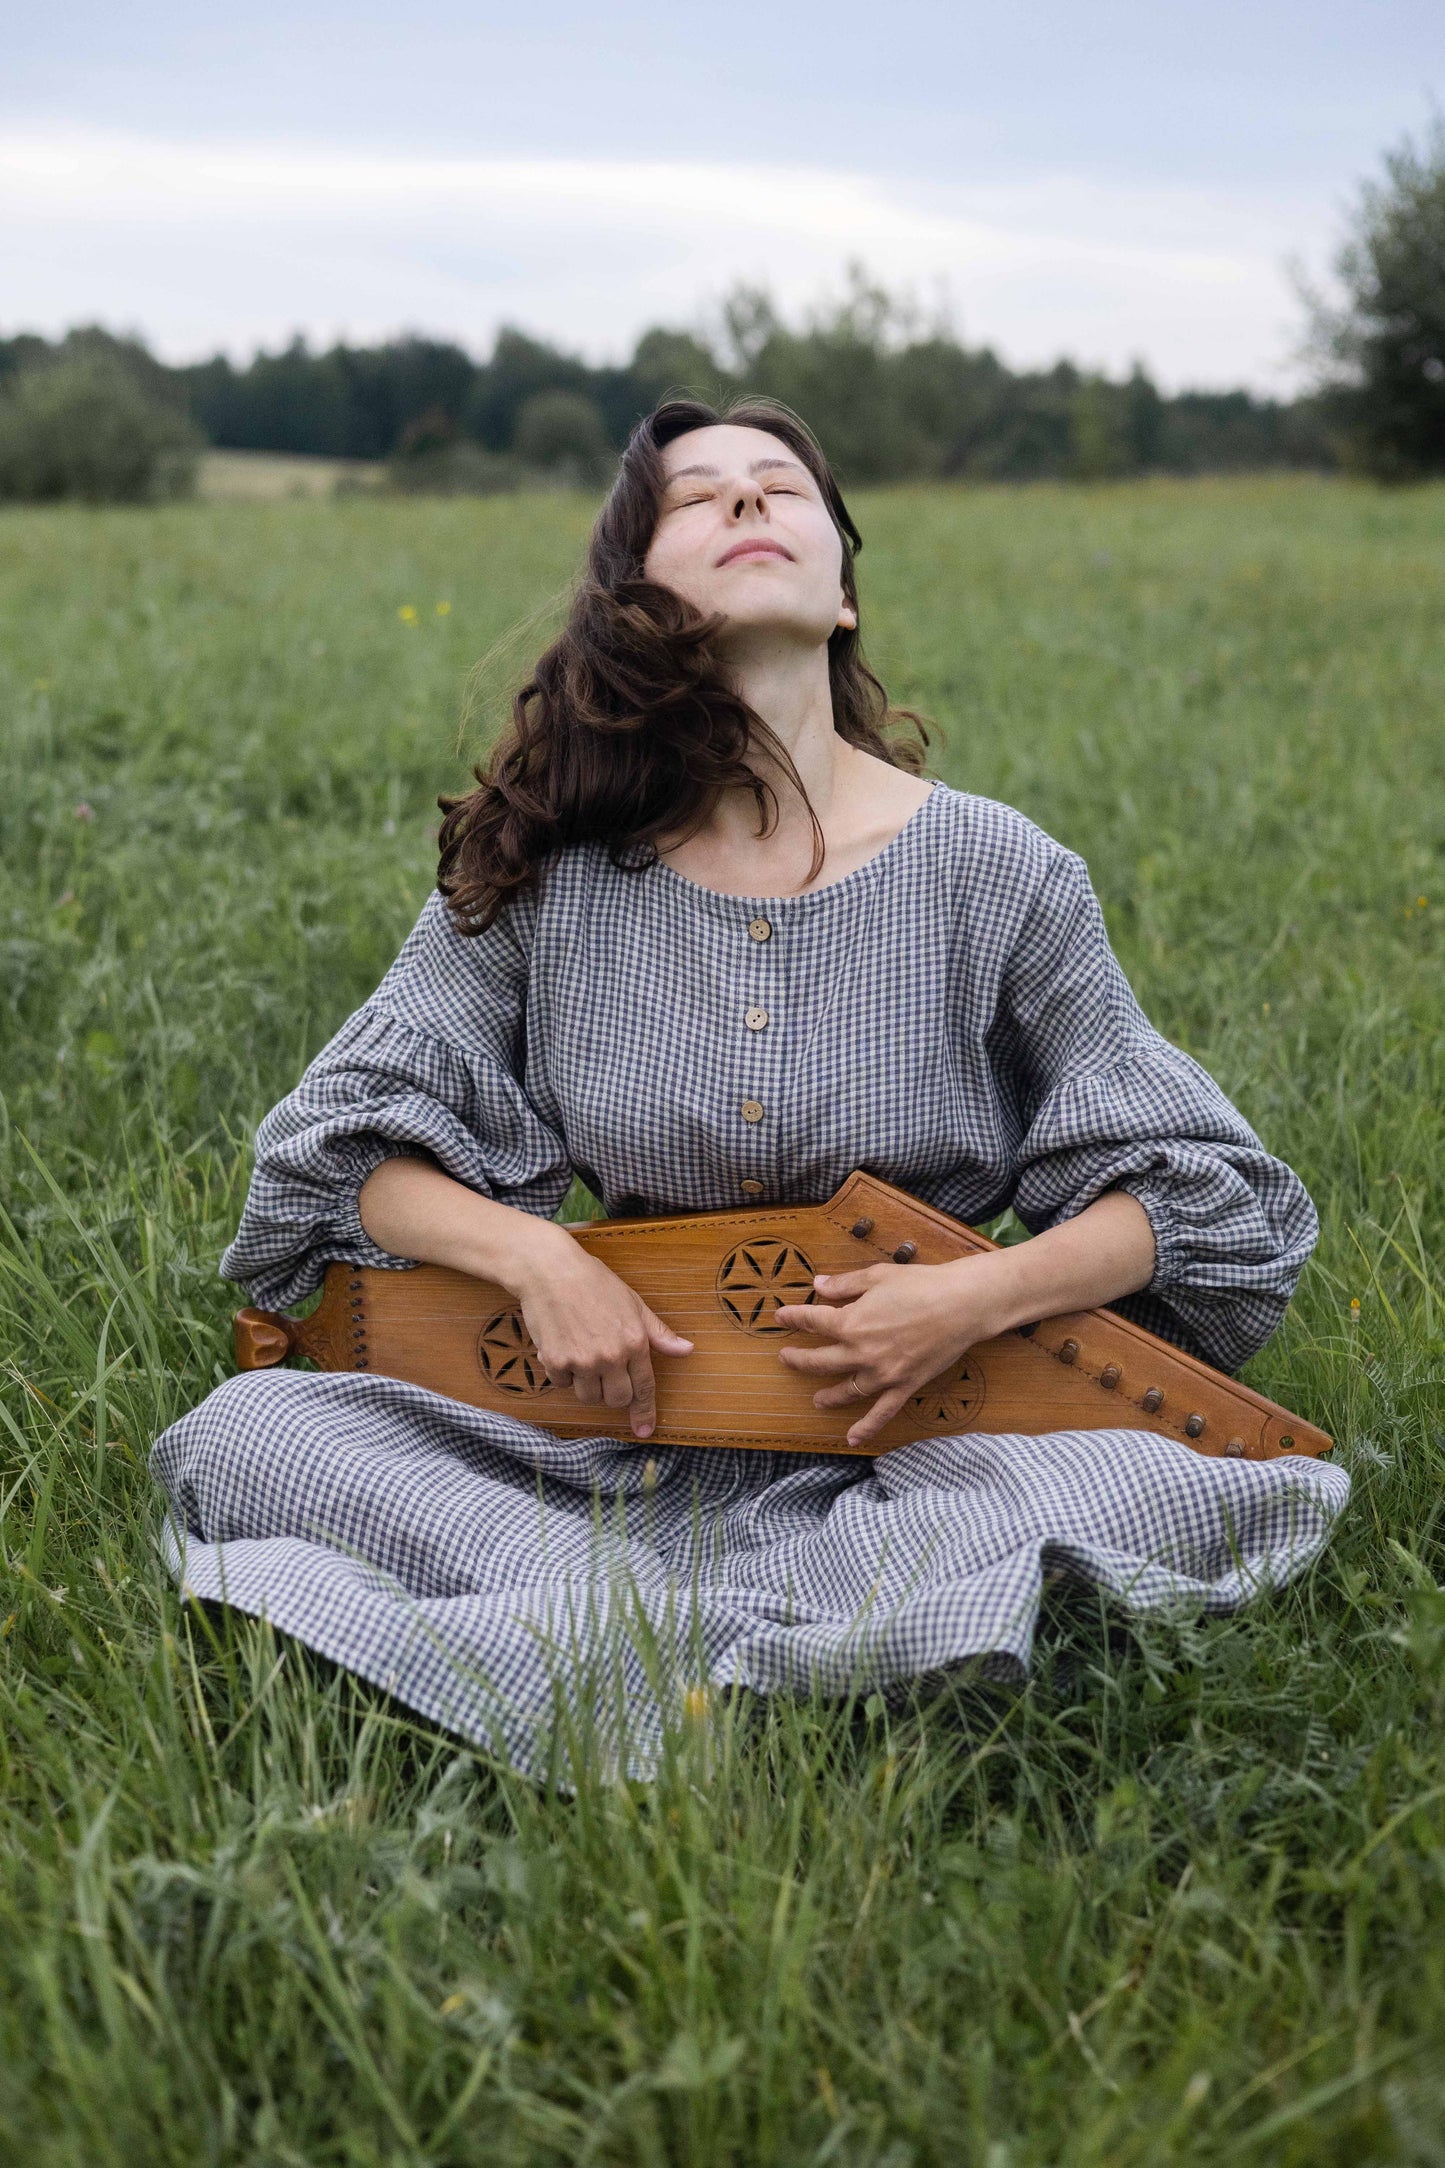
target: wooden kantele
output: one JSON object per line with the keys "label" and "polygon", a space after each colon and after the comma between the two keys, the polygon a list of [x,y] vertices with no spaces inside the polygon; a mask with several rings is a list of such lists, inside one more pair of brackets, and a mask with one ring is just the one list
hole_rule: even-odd
{"label": "wooden kantele", "polygon": [[[812,1275],[884,1261],[940,1263],[997,1247],[976,1231],[873,1176],[856,1171],[825,1204],[577,1223],[570,1230],[582,1247],[608,1265],[672,1328],[695,1342],[690,1356],[653,1356],[659,1412],[650,1445],[722,1445],[874,1456],[926,1437],[974,1432],[1039,1434],[1060,1429],[1136,1428],[1176,1439],[1202,1453],[1256,1459],[1324,1453],[1333,1443],[1323,1431],[1105,1308],[1058,1317],[982,1342],[919,1391],[866,1447],[848,1446],[845,1433],[858,1408],[818,1410],[811,1401],[819,1382],[780,1363],[777,1306],[815,1301]],[[543,1426],[561,1436],[633,1436],[625,1411],[585,1405],[546,1377],[513,1296],[497,1285],[433,1265],[393,1271],[337,1263],[327,1269],[321,1305],[305,1319],[247,1308],[234,1319],[238,1368],[253,1371],[300,1354],[325,1369],[381,1373]]]}

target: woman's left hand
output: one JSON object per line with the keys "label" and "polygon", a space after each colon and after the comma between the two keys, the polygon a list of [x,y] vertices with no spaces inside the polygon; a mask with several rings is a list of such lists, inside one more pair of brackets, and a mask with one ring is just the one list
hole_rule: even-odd
{"label": "woman's left hand", "polygon": [[842,1273],[815,1275],[816,1304],[780,1305],[775,1318],[790,1331],[816,1337],[816,1347],[782,1347],[779,1359],[790,1368],[827,1381],[812,1397],[816,1408],[852,1407],[873,1395],[873,1403],[847,1431],[848,1444],[867,1444],[919,1389],[958,1360],[972,1346],[1005,1328],[1005,1302],[992,1255],[960,1259],[940,1265],[882,1263]]}

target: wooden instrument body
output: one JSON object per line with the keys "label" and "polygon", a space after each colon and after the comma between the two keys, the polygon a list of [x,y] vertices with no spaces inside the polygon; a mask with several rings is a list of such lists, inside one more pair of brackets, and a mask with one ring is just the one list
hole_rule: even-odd
{"label": "wooden instrument body", "polygon": [[[917,1394],[866,1447],[849,1447],[845,1432],[856,1411],[814,1408],[816,1382],[778,1361],[787,1333],[772,1320],[777,1304],[816,1301],[811,1276],[892,1259],[936,1264],[997,1247],[977,1232],[873,1176],[858,1172],[826,1204],[578,1223],[571,1232],[695,1346],[688,1357],[654,1356],[659,1418],[649,1445],[719,1445],[874,1456],[930,1436],[1129,1427],[1172,1437],[1203,1453],[1257,1459],[1327,1452],[1327,1434],[1105,1308],[1061,1317],[981,1343]],[[326,1369],[381,1373],[543,1426],[558,1435],[633,1437],[625,1412],[584,1405],[546,1378],[513,1297],[501,1287],[432,1265],[394,1271],[338,1264],[328,1267],[322,1303],[304,1320],[246,1308],[235,1318],[238,1367],[266,1368],[298,1353]]]}

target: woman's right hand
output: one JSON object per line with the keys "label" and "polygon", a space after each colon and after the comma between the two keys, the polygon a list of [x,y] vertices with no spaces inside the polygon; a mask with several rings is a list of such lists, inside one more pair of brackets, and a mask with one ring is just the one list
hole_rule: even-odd
{"label": "woman's right hand", "polygon": [[571,1386],[582,1404],[629,1409],[632,1429],[639,1438],[650,1436],[657,1418],[652,1354],[686,1355],[694,1343],[672,1332],[629,1287],[555,1222],[480,1195],[451,1178],[428,1160],[399,1154],[380,1163],[360,1189],[358,1208],[364,1231],[378,1246],[401,1258],[439,1264],[503,1286],[515,1297],[544,1367],[558,1387]]}
{"label": "woman's right hand", "polygon": [[508,1276],[542,1365],[559,1388],[571,1387],[582,1404],[629,1410],[632,1431],[640,1440],[650,1436],[656,1424],[656,1392],[652,1354],[682,1355],[692,1353],[694,1342],[672,1331],[626,1283],[552,1222],[537,1227],[528,1258]]}

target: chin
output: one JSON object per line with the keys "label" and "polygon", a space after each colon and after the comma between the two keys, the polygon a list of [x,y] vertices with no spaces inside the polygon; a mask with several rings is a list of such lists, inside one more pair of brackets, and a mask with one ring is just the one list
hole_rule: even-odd
{"label": "chin", "polygon": [[781,646],[826,648],[833,625],[820,626],[816,619],[765,609],[754,611],[717,605],[725,621],[719,644],[725,649],[732,641],[757,642],[761,640],[774,640]]}

